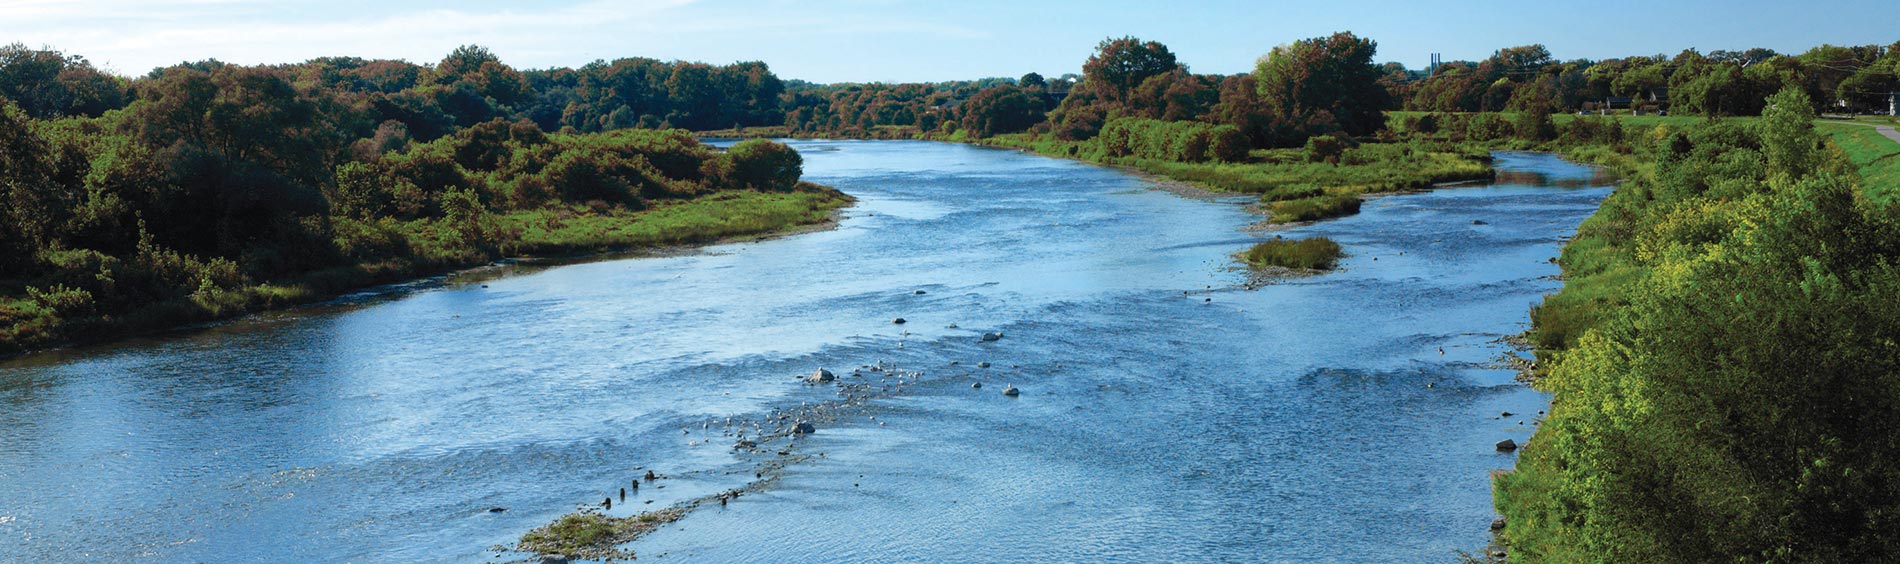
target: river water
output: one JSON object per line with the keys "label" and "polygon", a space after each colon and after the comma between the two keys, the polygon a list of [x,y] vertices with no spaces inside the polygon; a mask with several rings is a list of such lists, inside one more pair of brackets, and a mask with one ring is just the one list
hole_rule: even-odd
{"label": "river water", "polygon": [[[723,422],[837,400],[835,388],[794,381],[820,366],[886,391],[795,442],[803,455],[764,491],[700,510],[628,546],[646,559],[721,562],[1233,561],[1238,562],[1450,562],[1487,542],[1490,507],[1487,472],[1513,464],[1492,443],[1527,438],[1547,398],[1494,366],[1540,296],[1559,287],[1549,257],[1610,190],[1589,169],[1537,154],[1500,154],[1505,183],[1373,199],[1360,214],[1283,233],[1334,237],[1351,255],[1337,272],[1248,290],[1229,256],[1261,236],[1239,230],[1257,219],[1237,204],[1180,198],[1117,171],[1004,151],[932,142],[798,142],[809,178],[860,197],[838,229],[675,256],[520,269],[496,278],[437,280],[171,335],[35,355],[0,363],[0,562],[471,562],[504,559],[489,548],[611,494],[647,469],[666,475],[613,508],[619,516],[747,484],[774,453],[733,453]],[[851,372],[882,361],[922,373],[897,391],[888,373]]]}

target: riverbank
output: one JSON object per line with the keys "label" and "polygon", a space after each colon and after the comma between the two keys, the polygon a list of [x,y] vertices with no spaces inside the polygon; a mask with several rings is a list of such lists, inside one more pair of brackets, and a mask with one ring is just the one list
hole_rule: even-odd
{"label": "riverbank", "polygon": [[[185,298],[163,301],[117,315],[66,316],[56,309],[23,297],[0,303],[0,359],[56,348],[96,343],[187,328],[259,312],[310,304],[367,288],[482,268],[504,259],[569,262],[633,252],[672,254],[721,243],[792,235],[836,226],[837,214],[856,200],[830,187],[806,185],[790,192],[723,191],[688,200],[659,202],[645,210],[610,209],[598,210],[579,205],[486,215],[481,226],[489,240],[483,245],[455,245],[418,248],[394,258],[315,271],[294,278],[232,288],[203,291]],[[435,242],[442,222],[424,220],[395,225],[390,229],[424,245]]]}

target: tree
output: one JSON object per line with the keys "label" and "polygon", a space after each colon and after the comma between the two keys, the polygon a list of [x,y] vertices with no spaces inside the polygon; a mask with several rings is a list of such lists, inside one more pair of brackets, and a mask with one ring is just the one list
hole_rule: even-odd
{"label": "tree", "polygon": [[1046,87],[1046,83],[1044,77],[1038,73],[1031,72],[1022,76],[1018,81],[1018,85],[1024,88],[1042,89]]}
{"label": "tree", "polygon": [[974,136],[981,137],[1024,131],[1045,119],[1045,109],[1041,97],[1016,86],[998,86],[980,91],[960,106],[962,128]]}
{"label": "tree", "polygon": [[[1261,97],[1270,112],[1288,117],[1290,122],[1297,124],[1312,123],[1321,112],[1330,113],[1340,129],[1351,135],[1368,135],[1382,128],[1388,95],[1379,84],[1380,70],[1372,62],[1376,49],[1375,42],[1343,32],[1331,36],[1298,41],[1290,45],[1274,48],[1257,66],[1253,74]],[[1293,133],[1297,143],[1315,132],[1310,126],[1298,125]]]}
{"label": "tree", "polygon": [[123,80],[97,70],[84,57],[64,55],[58,51],[29,49],[18,42],[0,48],[0,99],[12,100],[29,117],[42,119],[66,116],[98,116],[107,111],[120,108],[126,103],[126,87]]}
{"label": "tree", "polygon": [[1790,178],[1795,178],[1811,173],[1816,164],[1817,154],[1813,130],[1814,112],[1807,96],[1800,89],[1789,87],[1768,98],[1766,108],[1759,123],[1761,142],[1768,173]]}
{"label": "tree", "polygon": [[1180,68],[1173,53],[1160,43],[1151,41],[1144,42],[1132,36],[1113,39],[1106,39],[1098,44],[1096,52],[1084,64],[1084,85],[1090,87],[1105,100],[1117,104],[1125,102],[1131,89],[1151,77]]}

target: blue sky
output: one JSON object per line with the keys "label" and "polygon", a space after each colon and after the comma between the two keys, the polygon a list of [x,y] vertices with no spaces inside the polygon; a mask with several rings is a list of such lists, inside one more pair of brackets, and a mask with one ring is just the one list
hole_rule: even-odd
{"label": "blue sky", "polygon": [[1272,46],[1346,29],[1379,42],[1379,59],[1422,68],[1433,51],[1452,59],[1480,59],[1500,47],[1542,42],[1563,59],[1764,47],[1795,53],[1816,45],[1892,44],[1900,38],[1900,0],[1782,2],[1755,0],[1702,1],[1468,2],[1331,1],[1149,1],[1041,2],[1030,0],[569,0],[552,2],[344,0],[0,0],[0,42],[17,41],[83,55],[122,74],[142,74],[153,67],[208,57],[245,64],[295,62],[327,54],[433,62],[461,43],[485,44],[516,67],[578,66],[593,60],[637,56],[722,63],[763,59],[782,77],[817,81],[921,81],[1076,72],[1098,40],[1129,34],[1163,42],[1197,73],[1241,73]]}

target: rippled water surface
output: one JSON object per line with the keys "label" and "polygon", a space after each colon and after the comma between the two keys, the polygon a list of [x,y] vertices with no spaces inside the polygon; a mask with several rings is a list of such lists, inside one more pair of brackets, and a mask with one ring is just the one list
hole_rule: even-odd
{"label": "rippled water surface", "polygon": [[799,142],[808,177],[860,197],[838,229],[672,257],[607,261],[522,271],[495,279],[442,282],[233,322],[205,330],[0,362],[0,561],[269,562],[495,561],[489,548],[613,491],[647,468],[671,476],[614,508],[617,515],[745,485],[768,455],[733,454],[718,422],[837,399],[833,388],[798,384],[793,377],[826,366],[855,382],[888,378],[851,369],[885,360],[924,375],[903,390],[847,410],[796,447],[817,457],[790,466],[769,490],[698,511],[627,547],[647,558],[721,562],[1059,561],[1448,562],[1485,542],[1492,517],[1486,472],[1512,464],[1491,443],[1528,437],[1535,414],[1547,400],[1492,366],[1540,296],[1558,287],[1549,257],[1609,190],[1589,170],[1542,155],[1501,154],[1506,184],[1371,199],[1359,215],[1285,233],[1334,237],[1351,253],[1339,272],[1246,291],[1229,255],[1262,236],[1239,230],[1256,219],[1234,203],[1186,200],[1116,171],[997,150],[929,142]]}

